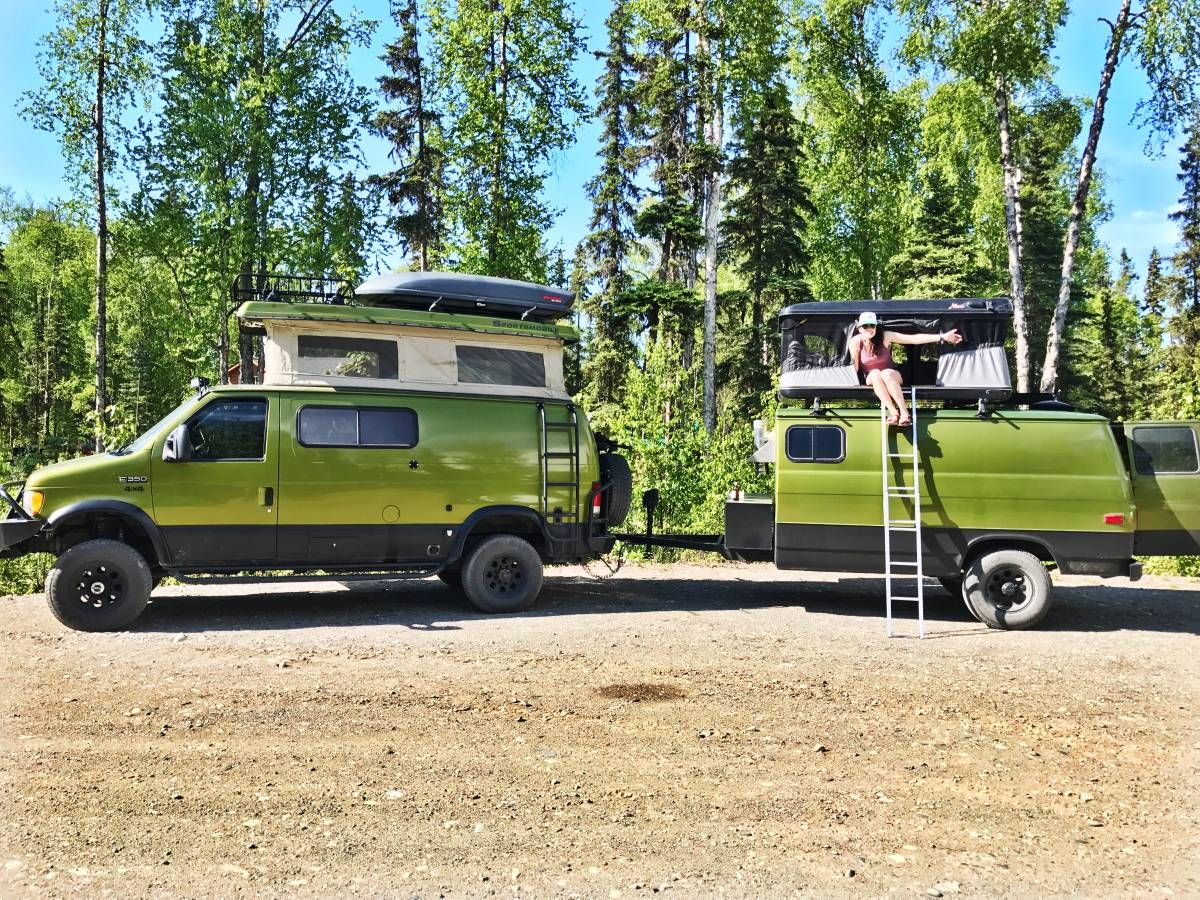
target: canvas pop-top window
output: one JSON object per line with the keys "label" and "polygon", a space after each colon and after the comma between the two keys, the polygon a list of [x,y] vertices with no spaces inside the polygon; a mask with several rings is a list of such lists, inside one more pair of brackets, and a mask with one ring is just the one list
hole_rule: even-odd
{"label": "canvas pop-top window", "polygon": [[530,387],[546,387],[545,361],[543,353],[499,348],[464,345],[456,345],[458,379],[460,383]]}
{"label": "canvas pop-top window", "polygon": [[393,340],[378,340],[338,336],[299,335],[298,343],[297,371],[303,374],[380,379],[396,379],[399,375],[397,343]]}

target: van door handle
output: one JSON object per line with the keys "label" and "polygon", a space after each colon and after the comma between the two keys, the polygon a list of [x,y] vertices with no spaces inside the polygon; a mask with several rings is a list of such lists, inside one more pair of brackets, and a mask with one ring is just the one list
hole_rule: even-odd
{"label": "van door handle", "polygon": [[258,493],[258,501],[261,506],[269,507],[273,505],[274,491],[274,487],[260,487]]}

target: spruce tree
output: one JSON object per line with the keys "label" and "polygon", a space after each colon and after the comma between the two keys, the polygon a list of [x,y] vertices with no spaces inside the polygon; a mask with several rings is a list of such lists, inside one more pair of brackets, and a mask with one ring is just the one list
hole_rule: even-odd
{"label": "spruce tree", "polygon": [[760,104],[739,116],[728,167],[731,197],[723,227],[723,251],[737,258],[747,282],[746,291],[725,297],[740,308],[739,324],[746,329],[741,365],[744,392],[756,394],[768,388],[773,378],[776,359],[766,323],[784,306],[813,299],[806,277],[811,258],[804,237],[813,211],[806,180],[807,157],[800,124],[793,113],[786,85],[776,77],[763,91]]}
{"label": "spruce tree", "polygon": [[408,0],[394,8],[395,21],[401,30],[400,38],[387,46],[383,59],[392,73],[379,78],[380,92],[396,107],[379,110],[373,120],[374,131],[391,143],[390,158],[398,164],[396,170],[369,178],[370,183],[383,189],[393,210],[388,222],[399,238],[402,246],[411,256],[413,268],[425,271],[438,260],[443,229],[440,189],[445,163],[438,133],[439,117],[431,102],[425,63],[419,48],[420,19],[416,0]]}
{"label": "spruce tree", "polygon": [[1200,117],[1192,127],[1186,143],[1181,149],[1180,171],[1177,177],[1184,189],[1179,199],[1180,208],[1169,215],[1180,226],[1182,246],[1172,259],[1177,293],[1176,302],[1179,312],[1200,314]]}
{"label": "spruce tree", "polygon": [[921,178],[922,206],[916,221],[912,238],[903,251],[891,260],[893,275],[899,285],[897,296],[916,298],[947,298],[975,296],[987,281],[987,273],[980,265],[973,250],[969,233],[970,226],[968,218],[960,208],[954,190],[939,167],[929,167]]}
{"label": "spruce tree", "polygon": [[1143,297],[1143,310],[1148,315],[1162,316],[1166,310],[1168,301],[1169,279],[1162,271],[1162,258],[1157,249],[1153,248],[1147,261],[1146,279]]}
{"label": "spruce tree", "polygon": [[583,366],[586,404],[602,422],[609,411],[615,416],[621,401],[624,379],[633,350],[627,317],[620,315],[616,307],[618,297],[629,285],[628,261],[638,191],[636,179],[638,165],[633,130],[636,105],[633,88],[632,20],[627,0],[617,0],[606,22],[609,42],[604,58],[604,71],[597,88],[596,117],[601,124],[600,147],[600,171],[588,182],[587,190],[592,203],[591,230],[583,244],[587,259],[587,279],[594,289],[586,298],[581,290],[578,305],[594,320]]}

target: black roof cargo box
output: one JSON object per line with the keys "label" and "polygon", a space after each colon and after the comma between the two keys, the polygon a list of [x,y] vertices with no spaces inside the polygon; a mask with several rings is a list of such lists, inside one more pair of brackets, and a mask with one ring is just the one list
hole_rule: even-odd
{"label": "black roof cargo box", "polygon": [[355,302],[363,305],[395,307],[496,316],[547,322],[562,318],[570,314],[575,295],[562,289],[502,278],[441,272],[408,272],[380,275],[366,281],[354,291]]}

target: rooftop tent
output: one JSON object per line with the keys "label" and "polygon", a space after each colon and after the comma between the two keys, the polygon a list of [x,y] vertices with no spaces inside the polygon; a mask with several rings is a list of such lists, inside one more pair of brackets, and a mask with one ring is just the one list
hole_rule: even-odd
{"label": "rooftop tent", "polygon": [[570,314],[575,294],[557,288],[501,278],[441,272],[404,272],[377,276],[366,281],[353,291],[356,303],[368,306],[381,306],[463,313],[539,321],[554,321]]}
{"label": "rooftop tent", "polygon": [[906,346],[903,362],[897,362],[906,386],[917,386],[918,394],[931,399],[1007,399],[1012,392],[1004,344],[1013,309],[1007,298],[984,299],[912,300],[802,303],[785,308],[780,315],[782,338],[780,395],[790,399],[833,398],[857,398],[873,396],[873,390],[862,383],[849,358],[848,343],[860,312],[875,311],[884,330],[906,333],[936,333],[957,329],[964,339],[960,344]]}

